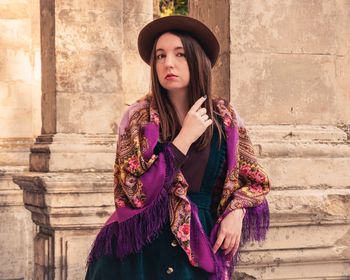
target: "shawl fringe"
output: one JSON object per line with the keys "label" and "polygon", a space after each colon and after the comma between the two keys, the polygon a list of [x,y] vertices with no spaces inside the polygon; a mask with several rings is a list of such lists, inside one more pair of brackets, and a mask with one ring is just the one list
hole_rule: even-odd
{"label": "shawl fringe", "polygon": [[243,223],[242,241],[245,243],[248,241],[262,241],[266,239],[267,232],[269,228],[270,224],[270,213],[268,203],[266,199],[264,199],[263,203],[262,203],[255,207],[246,208],[247,211],[244,218]]}
{"label": "shawl fringe", "polygon": [[165,188],[152,203],[144,211],[122,223],[114,222],[103,227],[98,234],[92,246],[92,248],[87,261],[87,266],[96,260],[104,256],[113,256],[118,258],[122,258],[132,253],[136,253],[140,251],[144,245],[152,242],[158,235],[168,218],[168,195]]}
{"label": "shawl fringe", "polygon": [[166,163],[166,169],[165,184],[156,198],[140,213],[123,222],[114,222],[105,226],[101,229],[92,245],[92,248],[87,259],[86,266],[88,266],[98,259],[104,256],[113,256],[118,258],[122,258],[132,253],[137,253],[142,249],[144,245],[151,243],[159,234],[169,217],[168,210],[168,191],[176,171],[173,164],[174,155],[169,144],[165,143],[163,146],[163,150]]}

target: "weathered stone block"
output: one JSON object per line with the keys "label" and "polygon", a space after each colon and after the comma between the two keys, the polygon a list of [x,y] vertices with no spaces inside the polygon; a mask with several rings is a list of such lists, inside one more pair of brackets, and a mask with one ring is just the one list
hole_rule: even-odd
{"label": "weathered stone block", "polygon": [[237,108],[239,114],[244,118],[247,123],[256,124],[336,124],[338,120],[334,113],[341,105],[337,103],[335,94],[337,86],[334,74],[334,58],[329,56],[317,55],[312,56],[265,54],[258,54],[246,53],[231,56],[231,65],[232,69],[231,78],[231,101]]}
{"label": "weathered stone block", "polygon": [[54,279],[54,272],[53,253],[52,249],[54,248],[53,243],[54,239],[50,235],[40,232],[35,235],[34,241],[34,247],[35,245],[34,252],[35,253],[34,260],[34,279]]}
{"label": "weathered stone block", "polygon": [[[327,225],[325,221],[322,225],[316,223],[307,225],[299,224],[289,225],[281,225],[284,219],[290,220],[288,212],[284,212],[280,215],[277,215],[280,211],[276,209],[272,209],[273,217],[270,228],[267,235],[267,239],[263,242],[259,243],[252,242],[245,245],[242,251],[248,253],[252,251],[287,250],[295,249],[293,250],[312,248],[323,248],[325,249],[333,247],[335,248],[345,246],[344,242],[349,236],[350,226],[344,221],[336,220],[336,215],[334,221],[328,221]],[[249,263],[256,261],[255,259],[249,259],[249,254],[247,254],[244,259]],[[342,256],[341,258],[348,257],[350,256]]]}
{"label": "weathered stone block", "polygon": [[7,81],[13,81],[17,80],[28,81],[30,82],[32,78],[32,74],[31,55],[28,50],[22,49],[8,49],[0,51],[0,80]]}
{"label": "weathered stone block", "polygon": [[[61,93],[57,95],[57,106],[58,110],[57,115],[57,131],[61,133],[107,133],[114,133],[113,126],[114,128],[115,123],[119,123],[118,118],[119,120],[118,112],[120,114],[124,108],[123,100],[123,96],[114,94],[100,93]],[[102,86],[102,81],[97,80],[100,86]]]}
{"label": "weathered stone block", "polygon": [[[289,279],[302,280],[323,279],[339,279],[346,280],[350,274],[349,260],[341,261],[331,258],[323,261],[315,260],[318,256],[328,254],[326,253],[332,250],[321,251],[316,249],[302,250],[296,251],[274,251],[264,254],[260,252],[256,255],[257,259],[253,266],[247,265],[248,266],[240,265],[237,267],[237,271],[243,271],[248,274],[255,276],[258,280],[280,279],[278,280]],[[286,255],[290,256],[294,256],[294,261],[290,263],[283,261]],[[310,255],[309,260],[304,259],[304,255]],[[255,255],[254,251],[249,253],[250,256]]]}
{"label": "weathered stone block", "polygon": [[[25,109],[17,108],[4,108],[6,109],[1,108],[0,115],[0,128],[2,131],[2,136],[7,137],[19,137],[24,138],[32,135],[32,130],[28,123],[30,120],[32,115],[29,108]],[[20,128],[22,130],[15,130],[16,127]]]}
{"label": "weathered stone block", "polygon": [[338,1],[334,1],[336,6],[336,16],[334,19],[336,23],[336,33],[337,49],[337,53],[340,55],[345,55],[349,61],[350,52],[349,54],[350,46],[350,31],[349,27],[350,23],[350,16],[349,1],[345,0],[336,0]]}
{"label": "weathered stone block", "polygon": [[121,63],[121,57],[115,52],[111,51],[101,50],[102,51],[88,52],[65,52],[57,53],[57,88],[58,92],[62,92],[74,94],[78,92],[91,93],[118,93],[122,88],[122,73],[117,70]]}
{"label": "weathered stone block", "polygon": [[316,189],[294,190],[277,190],[275,189],[269,194],[268,199],[273,217],[275,221],[278,225],[290,225],[313,224],[328,224],[333,222],[336,223],[349,223],[348,217],[350,213],[350,189],[330,189],[322,190]]}
{"label": "weathered stone block", "polygon": [[[65,275],[65,274],[69,275],[69,279],[84,279],[86,271],[85,266],[86,260],[91,247],[92,243],[97,232],[93,232],[90,236],[87,231],[83,233],[78,231],[63,231],[58,232],[59,246],[56,246],[60,249],[56,254],[57,260],[63,259],[62,274]],[[77,251],[80,254],[76,254]]]}
{"label": "weathered stone block", "polygon": [[279,0],[255,2],[248,1],[230,0],[231,21],[230,30],[232,38],[232,50],[234,53],[251,52],[296,53],[329,54],[333,54],[336,52],[337,6],[336,1],[329,0],[319,1],[277,1]]}
{"label": "weathered stone block", "polygon": [[121,11],[111,10],[85,9],[60,9],[56,10],[57,16],[57,25],[56,29],[57,39],[56,39],[58,51],[66,49],[72,51],[96,51],[96,49],[115,51],[119,51],[123,48],[122,31],[123,25]]}
{"label": "weathered stone block", "polygon": [[[311,188],[323,188],[336,187],[336,188],[349,186],[349,172],[350,158],[302,158],[294,157],[296,158],[291,158],[261,159],[261,164],[268,171],[274,186],[283,188],[294,187],[299,189],[307,186]],[[311,173],[314,176],[310,176]]]}
{"label": "weathered stone block", "polygon": [[0,50],[3,51],[6,49],[19,49],[23,48],[26,49],[30,49],[32,40],[31,35],[31,23],[30,19],[10,20],[6,20],[1,17],[1,9],[0,12],[0,35],[1,33],[0,42]]}
{"label": "weathered stone block", "polygon": [[5,1],[1,1],[0,8],[0,18],[3,19],[12,19],[10,20],[17,19],[21,19],[30,17],[29,10],[30,12],[29,5],[28,1],[20,1],[16,0],[12,1],[4,0]]}
{"label": "weathered stone block", "polygon": [[53,173],[28,173],[22,176],[15,176],[14,181],[25,191],[23,196],[25,207],[32,212],[32,220],[39,225],[46,227],[71,229],[96,228],[103,224],[110,214],[114,211],[113,190],[113,176],[112,171],[107,173],[65,173],[61,172]]}
{"label": "weathered stone block", "polygon": [[[347,143],[347,137],[346,132],[341,129],[334,126],[326,125],[319,126],[311,125],[249,125],[247,127],[250,137],[253,142],[267,144],[286,145],[286,147],[289,145],[308,144],[313,145],[317,148],[320,144],[327,144],[335,148],[339,147],[343,148]],[[318,155],[325,154],[320,148]],[[300,156],[296,150],[295,153],[289,155]]]}
{"label": "weathered stone block", "polygon": [[122,88],[121,71],[117,71],[122,65],[121,49],[123,49],[122,30],[123,24],[122,9],[104,9],[97,5],[84,9],[79,1],[80,7],[65,6],[65,2],[61,8],[59,1],[56,6],[56,37],[55,41],[56,45],[57,79],[57,90],[67,92],[114,92],[118,91]]}
{"label": "weathered stone block", "polygon": [[[92,10],[121,10],[123,6],[123,1],[121,0],[106,0],[102,1],[96,0],[89,0],[82,2],[78,0],[70,1],[72,0],[60,0],[55,2],[58,8],[69,8],[73,9]],[[149,3],[146,1],[142,1],[147,3]]]}
{"label": "weathered stone block", "polygon": [[[9,279],[9,275],[13,279],[22,279],[32,273],[32,269],[33,247],[31,242],[34,234],[33,229],[32,222],[30,218],[30,214],[23,206],[21,191],[17,190],[18,195],[13,191],[12,196],[16,197],[18,206],[14,206],[14,201],[12,201],[11,206],[8,202],[9,207],[2,203],[3,198],[2,180],[0,180],[0,225],[1,223],[0,232],[0,250],[1,254],[0,259],[0,279]],[[19,205],[18,200],[22,202],[22,205]]]}

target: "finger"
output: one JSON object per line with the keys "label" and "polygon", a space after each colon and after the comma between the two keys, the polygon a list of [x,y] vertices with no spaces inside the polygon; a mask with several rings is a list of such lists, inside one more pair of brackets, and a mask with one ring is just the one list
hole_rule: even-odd
{"label": "finger", "polygon": [[205,113],[206,115],[207,109],[204,107],[200,108],[197,112],[200,116],[204,115]]}
{"label": "finger", "polygon": [[193,105],[190,110],[190,111],[194,111],[195,112],[199,109],[206,99],[206,98],[202,96],[202,97],[199,98]]}
{"label": "finger", "polygon": [[226,255],[230,253],[235,248],[237,241],[237,240],[234,236],[231,240],[229,247],[225,250],[224,254]]}
{"label": "finger", "polygon": [[232,255],[235,255],[239,248],[240,242],[240,237],[238,237],[235,244],[234,249],[233,247]]}
{"label": "finger", "polygon": [[224,239],[224,235],[223,234],[219,234],[215,243],[213,247],[213,253],[214,251],[214,255],[220,247]]}
{"label": "finger", "polygon": [[206,120],[204,124],[206,128],[210,126],[213,122],[212,119],[207,119],[209,120]]}
{"label": "finger", "polygon": [[225,239],[221,247],[222,250],[226,250],[230,247],[231,243],[232,237],[231,237],[227,235],[226,234]]}
{"label": "finger", "polygon": [[209,119],[209,116],[207,115],[202,115],[201,118],[202,121],[205,121]]}

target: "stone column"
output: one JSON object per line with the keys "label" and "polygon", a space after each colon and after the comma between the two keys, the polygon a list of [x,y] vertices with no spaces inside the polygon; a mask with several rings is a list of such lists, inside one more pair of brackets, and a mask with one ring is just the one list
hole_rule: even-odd
{"label": "stone column", "polygon": [[348,1],[243,1],[237,0],[221,1],[201,1],[191,0],[190,5],[190,14],[209,23],[223,41],[222,59],[229,71],[218,68],[219,76],[229,75],[229,84],[217,79],[214,83],[218,89],[222,86],[225,92],[219,92],[224,96],[228,96],[246,123],[261,162],[271,176],[272,188],[268,197],[271,213],[271,228],[265,243],[245,246],[237,271],[244,272],[259,279],[344,279],[350,275],[349,235],[350,231],[349,211],[350,207],[350,175],[348,171],[350,164],[350,143],[346,131],[339,129],[350,125],[350,85],[348,77],[350,70],[350,7]]}
{"label": "stone column", "polygon": [[230,30],[230,9],[228,9],[228,0],[206,1],[192,0],[188,1],[189,15],[203,21],[214,32],[218,39],[220,44],[220,55],[212,72],[213,84],[213,88],[212,90],[214,94],[225,97],[226,99],[230,99],[230,73],[231,69],[230,64],[230,36],[228,35]]}
{"label": "stone column", "polygon": [[152,19],[153,11],[152,1],[107,1],[88,1],[42,0],[40,4],[42,80],[42,125],[41,134],[31,148],[30,161],[30,172],[14,177],[14,181],[23,189],[25,206],[32,214],[32,220],[38,226],[34,242],[34,279],[83,279],[85,272],[85,262],[92,242],[97,232],[114,209],[112,173],[115,157],[115,148],[117,125],[123,112],[128,104],[147,92],[149,76],[147,67],[142,63],[137,54],[136,35],[142,25]]}
{"label": "stone column", "polygon": [[0,266],[0,279],[29,279],[32,274],[33,252],[33,239],[35,228],[30,218],[30,213],[24,208],[21,189],[12,181],[12,177],[28,170],[29,162],[29,146],[34,142],[34,138],[40,131],[40,57],[39,0],[3,0],[0,4],[0,139]]}

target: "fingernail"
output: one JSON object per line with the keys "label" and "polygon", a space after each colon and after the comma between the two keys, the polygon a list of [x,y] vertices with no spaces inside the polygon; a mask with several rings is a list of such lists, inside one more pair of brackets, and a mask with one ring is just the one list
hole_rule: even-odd
{"label": "fingernail", "polygon": [[202,96],[206,99],[207,97],[207,95]]}

